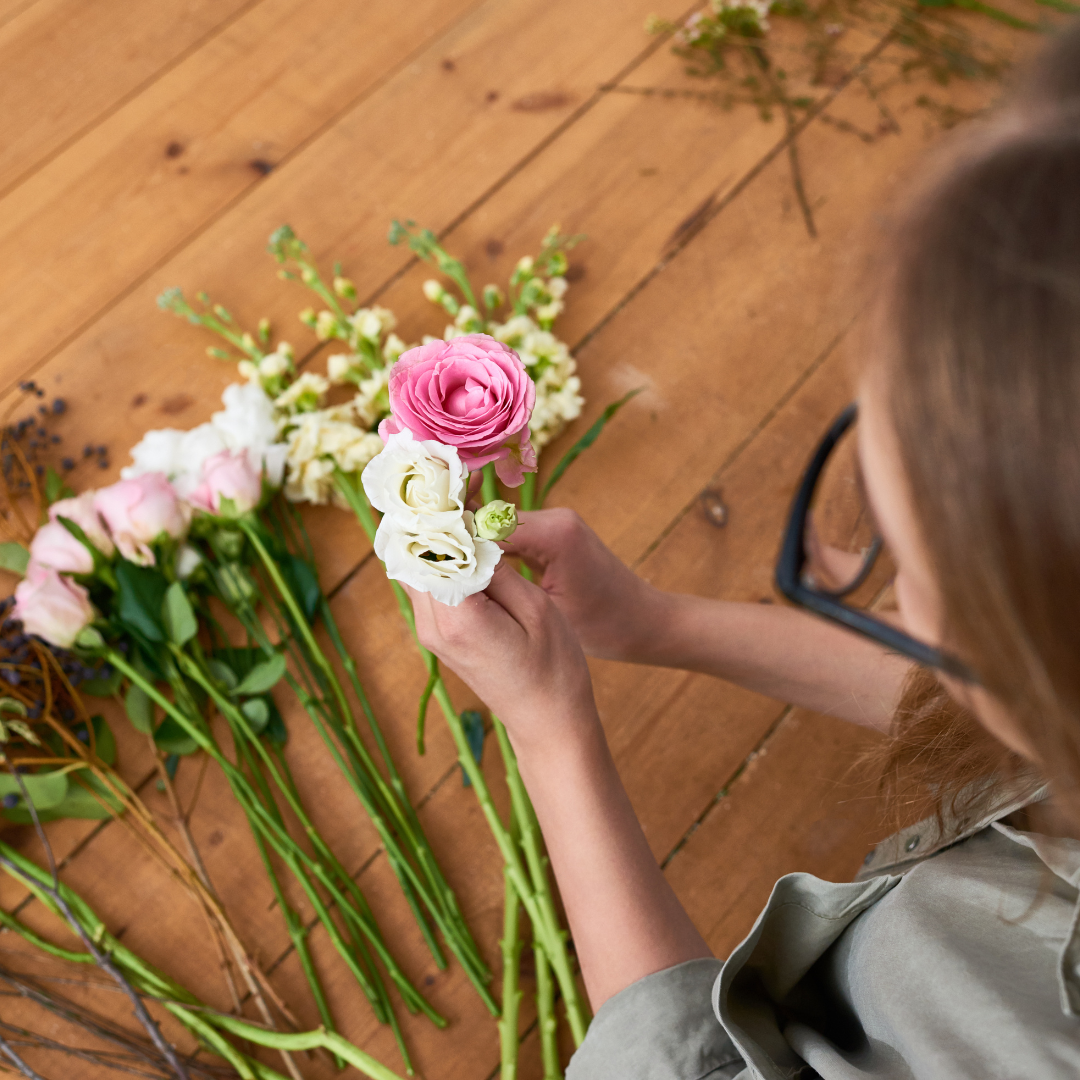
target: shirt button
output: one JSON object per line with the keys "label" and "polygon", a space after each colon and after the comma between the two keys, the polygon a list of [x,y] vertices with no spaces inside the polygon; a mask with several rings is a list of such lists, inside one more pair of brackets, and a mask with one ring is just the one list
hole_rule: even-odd
{"label": "shirt button", "polygon": [[908,839],[905,845],[905,851],[910,853],[917,847],[920,842],[921,837],[918,834]]}

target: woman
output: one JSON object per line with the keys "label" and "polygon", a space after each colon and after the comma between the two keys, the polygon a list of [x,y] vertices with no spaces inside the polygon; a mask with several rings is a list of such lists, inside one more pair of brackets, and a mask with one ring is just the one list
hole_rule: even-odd
{"label": "woman", "polygon": [[[624,567],[574,514],[560,510],[527,515],[508,549],[532,566],[540,587],[501,567],[488,591],[451,610],[415,595],[421,639],[483,698],[507,726],[547,840],[596,1020],[568,1069],[571,1080],[823,1077],[1053,1078],[1080,1075],[1080,443],[1074,416],[1080,403],[1080,33],[1075,26],[1055,44],[1013,110],[966,142],[908,210],[889,246],[855,411],[840,419],[804,481],[778,571],[785,592],[816,613],[659,593]],[[584,654],[707,672],[776,697],[891,732],[887,779],[934,794],[935,815],[878,847],[854,883],[832,884],[801,873],[782,878],[749,937],[724,962],[713,958],[656,866],[613,765],[595,709]],[[851,606],[838,586],[858,579],[861,562],[825,546],[806,512],[809,494],[828,470],[831,444],[845,427],[857,435],[862,477],[878,531],[895,561],[899,627]]]}

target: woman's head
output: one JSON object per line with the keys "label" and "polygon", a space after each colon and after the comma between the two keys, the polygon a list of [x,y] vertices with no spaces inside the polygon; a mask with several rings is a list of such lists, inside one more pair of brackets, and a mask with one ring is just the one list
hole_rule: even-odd
{"label": "woman's head", "polygon": [[872,498],[898,563],[897,594],[909,631],[961,655],[978,673],[984,687],[969,699],[980,719],[1009,749],[1036,762],[1080,822],[1080,27],[1074,26],[1053,48],[1009,113],[961,147],[906,213],[895,236],[878,317],[874,357],[863,378],[861,416],[863,464]]}

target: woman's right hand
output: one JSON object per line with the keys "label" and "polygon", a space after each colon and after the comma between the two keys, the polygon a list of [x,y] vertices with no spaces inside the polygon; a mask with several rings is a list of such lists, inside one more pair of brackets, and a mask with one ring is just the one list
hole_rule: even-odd
{"label": "woman's right hand", "polygon": [[508,555],[520,556],[533,573],[535,582],[545,591],[573,627],[585,652],[594,657],[627,661],[647,661],[650,642],[654,640],[665,595],[638,576],[616,557],[574,511],[561,508],[520,513],[518,527],[511,539],[501,545]]}

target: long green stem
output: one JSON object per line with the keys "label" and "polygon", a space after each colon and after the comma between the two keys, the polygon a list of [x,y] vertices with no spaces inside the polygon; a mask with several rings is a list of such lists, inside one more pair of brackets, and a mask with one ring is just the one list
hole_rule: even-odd
{"label": "long green stem", "polygon": [[[508,872],[504,866],[504,925],[501,946],[503,966],[502,1015],[498,1025],[500,1038],[500,1080],[516,1080],[519,1043],[518,1025],[519,1009],[522,993],[519,987],[520,961],[522,946],[519,927],[521,903]],[[512,839],[517,839],[516,818],[511,814],[510,834]]]}
{"label": "long green stem", "polygon": [[[517,760],[505,728],[497,718],[493,717],[493,725],[505,768],[514,811],[518,818],[521,832],[521,846],[525,853],[532,883],[537,895],[543,923],[557,941],[559,947],[553,951],[549,948],[549,938],[539,938],[545,948],[549,949],[549,960],[558,977],[569,1022],[577,1044],[583,1039],[588,1022],[583,1000],[578,992],[577,983],[570,966],[566,943],[568,936],[561,926],[548,879],[548,860],[542,849],[542,840],[538,821],[520,775]],[[566,972],[560,975],[559,966],[566,964]]]}
{"label": "long green stem", "polygon": [[534,956],[536,967],[536,993],[537,1015],[543,1071],[543,1080],[563,1080],[559,1059],[557,1037],[557,1021],[555,1013],[554,990],[551,968],[541,942],[534,940]]}
{"label": "long green stem", "polygon": [[[314,699],[294,687],[324,742],[378,830],[394,870],[437,964],[443,969],[447,964],[416,901],[422,900],[490,1011],[496,1016],[498,1008],[485,983],[491,978],[460,912],[455,897],[436,862],[357,675],[355,662],[348,656],[328,604],[323,600],[322,611],[330,636],[344,664],[391,779],[387,785],[357,731],[353,715],[328,658],[320,650],[294,595],[254,530],[249,534],[261,561],[305,646],[305,654],[316,666],[323,680],[332,687],[338,707],[336,717],[331,709],[325,715],[349,755],[353,769],[345,763]],[[419,873],[413,866],[384,817],[386,813],[419,864]]]}
{"label": "long green stem", "polygon": [[[471,752],[460,719],[443,680],[438,678],[432,694],[441,707],[457,749],[459,761],[470,781],[489,827],[506,865],[506,870],[547,953],[566,1006],[572,1034],[577,1046],[583,1041],[588,1023],[566,946],[566,933],[561,929],[544,873],[538,879],[544,895],[539,897],[522,862],[518,845],[512,841],[495,808],[487,783]],[[340,471],[335,474],[339,489],[346,498],[369,537],[374,538],[376,525],[365,495],[349,477]],[[514,760],[514,767],[506,774],[512,797],[520,805],[530,807],[526,820],[536,820]],[[411,604],[399,582],[390,579],[401,613],[415,639],[416,626]],[[425,662],[429,652],[417,643]]]}
{"label": "long green stem", "polygon": [[[372,1080],[401,1080],[400,1076],[338,1034],[321,1029],[296,1033],[271,1031],[234,1016],[222,1014],[205,1006],[185,988],[135,955],[108,932],[100,919],[83,899],[63,884],[59,891],[88,936],[120,966],[142,995],[157,1001],[232,1065],[246,1080],[285,1080],[281,1074],[243,1055],[221,1037],[220,1031],[263,1047],[290,1052],[324,1049],[352,1065]],[[48,884],[44,870],[1,842],[0,853],[18,869],[20,881],[28,886],[47,909],[57,915],[61,914],[55,902],[42,887]],[[75,963],[92,964],[96,962],[91,953],[65,949],[43,939],[7,912],[0,910],[0,922],[36,947]]]}

